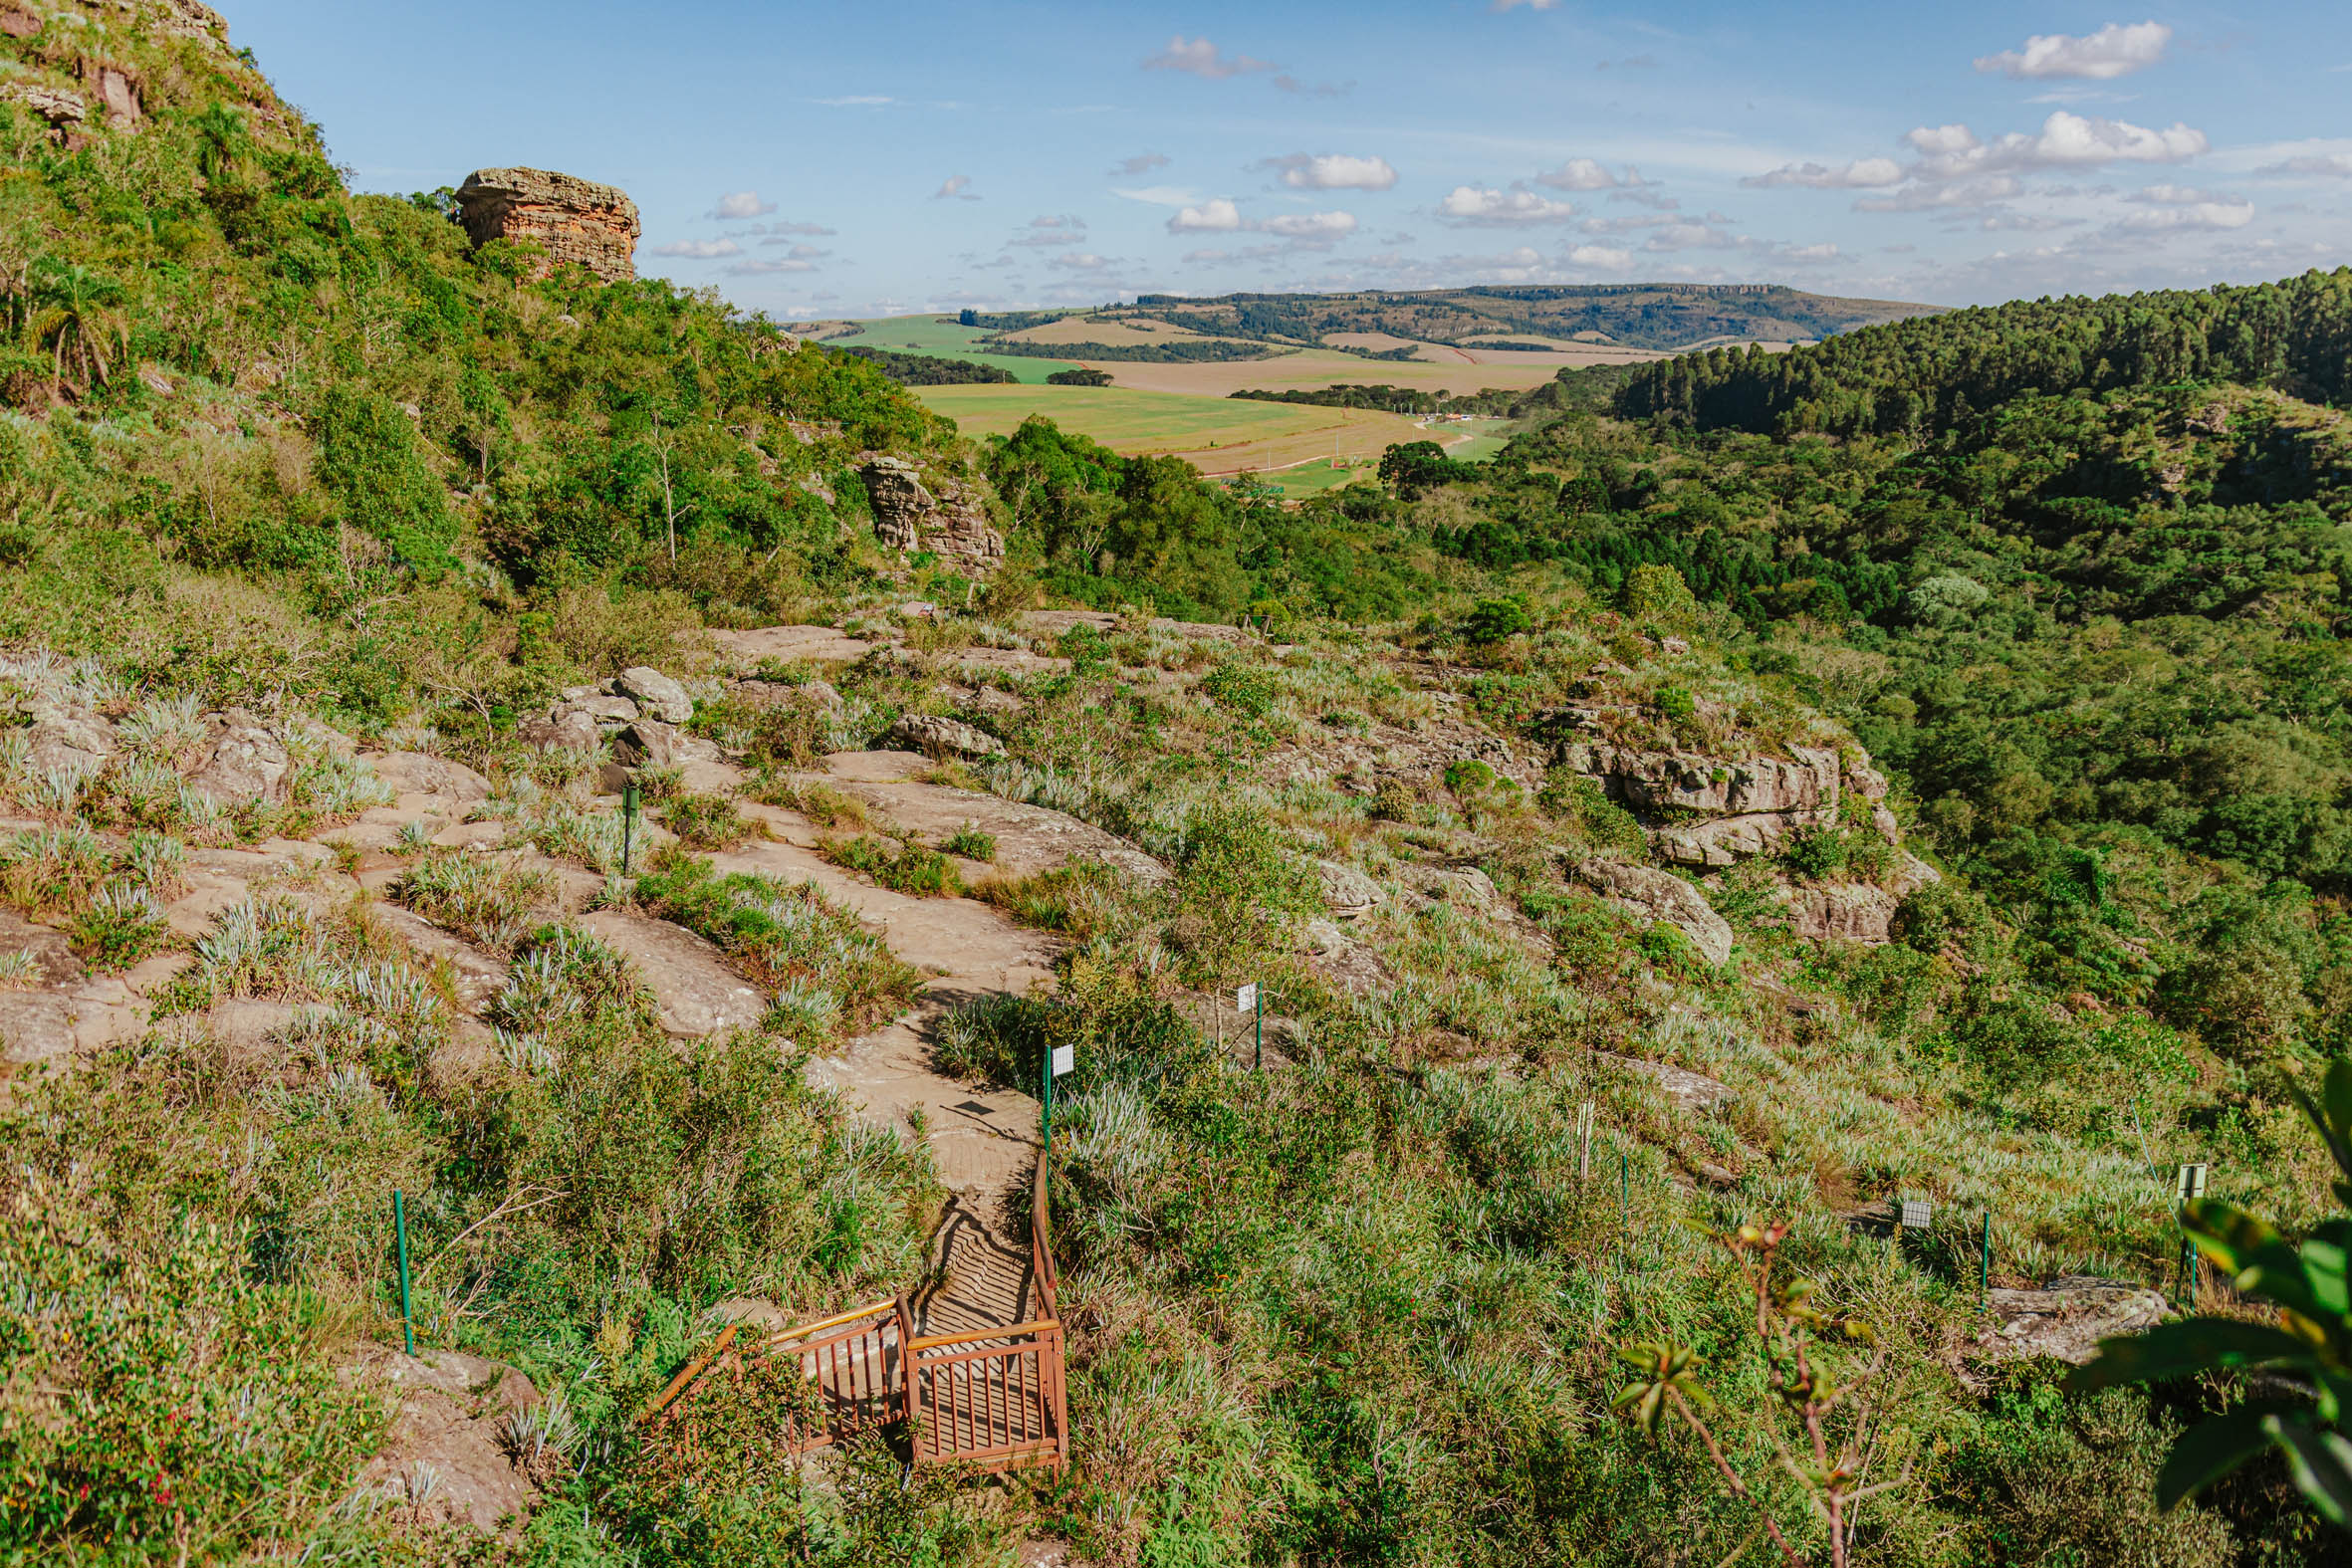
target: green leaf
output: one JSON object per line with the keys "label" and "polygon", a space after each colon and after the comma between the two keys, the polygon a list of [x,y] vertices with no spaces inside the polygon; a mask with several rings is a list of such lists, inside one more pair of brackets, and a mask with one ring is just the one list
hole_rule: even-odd
{"label": "green leaf", "polygon": [[2220,1200],[2200,1199],[2186,1205],[2181,1220],[2199,1252],[2234,1277],[2242,1272],[2255,1252],[2282,1239],[2275,1228]]}
{"label": "green leaf", "polygon": [[2273,1444],[2264,1422],[2287,1411],[2271,1402],[2243,1407],[2207,1421],[2185,1434],[2177,1443],[2157,1476],[2156,1497],[2160,1509],[2168,1511],[2265,1451]]}
{"label": "green leaf", "polygon": [[2299,1489],[2320,1513],[2341,1528],[2352,1522],[2352,1446],[2335,1433],[2318,1431],[2273,1415],[2262,1419],[2263,1429],[2287,1454],[2291,1473]]}
{"label": "green leaf", "polygon": [[2098,1357],[2069,1376],[2069,1385],[2081,1389],[2163,1381],[2216,1370],[2279,1364],[2306,1365],[2313,1360],[2314,1349],[2308,1342],[2266,1325],[2222,1318],[2197,1318],[2160,1325],[2141,1334],[2104,1339]]}

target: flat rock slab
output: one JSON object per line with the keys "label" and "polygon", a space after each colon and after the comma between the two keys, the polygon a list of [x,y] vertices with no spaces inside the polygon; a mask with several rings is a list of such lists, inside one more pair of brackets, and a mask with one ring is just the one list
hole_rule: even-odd
{"label": "flat rock slab", "polygon": [[2065,1276],[2051,1280],[2042,1290],[1993,1289],[1987,1301],[1999,1324],[1977,1336],[1977,1354],[1987,1361],[2049,1356],[2076,1366],[2092,1360],[2101,1338],[2144,1331],[2163,1321],[2173,1310],[2162,1293],[2142,1285],[2086,1276]]}
{"label": "flat rock slab", "polygon": [[728,662],[747,669],[767,660],[794,661],[853,662],[864,657],[875,645],[824,626],[777,626],[744,630],[711,630],[706,634]]}
{"label": "flat rock slab", "polygon": [[996,795],[912,782],[865,782],[835,776],[836,787],[876,809],[886,819],[937,846],[968,823],[997,839],[996,873],[1017,878],[1061,868],[1076,861],[1116,865],[1150,886],[1166,882],[1170,874],[1166,867],[1128,842],[1062,811],[1008,800]]}
{"label": "flat rock slab", "polygon": [[60,931],[28,921],[13,911],[0,908],[0,955],[29,954],[35,967],[30,983],[43,988],[68,986],[80,983],[89,972],[72,950],[70,940]]}
{"label": "flat rock slab", "polygon": [[844,907],[880,934],[898,959],[933,974],[965,977],[991,990],[1024,993],[1052,972],[1054,949],[1049,937],[1017,926],[991,906],[960,898],[918,898],[871,885],[806,849],[790,843],[764,842],[710,857],[721,873],[753,872],[791,883],[814,882],[828,899]]}
{"label": "flat rock slab", "polygon": [[928,758],[917,752],[887,751],[831,753],[825,760],[826,773],[832,782],[853,782],[874,783],[908,781],[928,771],[934,766]]}
{"label": "flat rock slab", "polygon": [[661,1027],[675,1037],[698,1037],[758,1024],[767,1011],[767,998],[728,967],[719,949],[698,935],[672,923],[613,911],[601,911],[581,917],[578,923],[634,962],[657,998]]}
{"label": "flat rock slab", "polygon": [[958,1192],[977,1191],[993,1198],[1033,1160],[1039,1109],[1034,1097],[1016,1091],[979,1089],[941,1076],[931,1067],[931,1037],[941,1014],[982,993],[968,983],[947,981],[928,991],[916,1011],[882,1029],[852,1041],[842,1056],[811,1060],[804,1072],[812,1086],[837,1090],[868,1120],[910,1135],[910,1113],[920,1110],[928,1127],[930,1147],[943,1184]]}
{"label": "flat rock slab", "polygon": [[1709,1112],[1736,1097],[1734,1091],[1722,1082],[1689,1070],[1668,1064],[1620,1056],[1605,1052],[1594,1052],[1596,1056],[1654,1081],[1678,1109],[1688,1112]]}

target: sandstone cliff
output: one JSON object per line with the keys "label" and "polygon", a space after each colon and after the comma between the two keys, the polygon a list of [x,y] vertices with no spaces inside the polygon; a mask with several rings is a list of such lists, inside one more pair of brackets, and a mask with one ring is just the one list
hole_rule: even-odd
{"label": "sandstone cliff", "polygon": [[641,229],[637,209],[624,190],[561,173],[521,167],[479,170],[468,176],[457,192],[460,220],[477,247],[498,239],[537,244],[546,254],[534,276],[544,277],[561,265],[577,264],[607,283],[634,281],[633,253]]}

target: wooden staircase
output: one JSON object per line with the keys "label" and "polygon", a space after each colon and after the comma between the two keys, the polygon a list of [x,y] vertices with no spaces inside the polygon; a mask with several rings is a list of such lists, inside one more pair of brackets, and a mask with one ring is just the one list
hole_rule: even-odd
{"label": "wooden staircase", "polygon": [[718,1374],[740,1382],[748,1361],[796,1365],[809,1399],[779,1413],[779,1437],[790,1454],[814,1453],[863,1433],[901,1427],[906,1456],[915,1464],[964,1464],[983,1474],[1037,1466],[1066,1467],[1068,1448],[1062,1332],[1058,1309],[1058,1280],[1050,1242],[1046,1161],[1041,1155],[1033,1184],[1028,1269],[968,1212],[952,1208],[940,1237],[946,1279],[912,1299],[902,1295],[779,1332],[747,1334],[731,1324],[664,1389],[640,1422],[693,1424],[694,1395]]}

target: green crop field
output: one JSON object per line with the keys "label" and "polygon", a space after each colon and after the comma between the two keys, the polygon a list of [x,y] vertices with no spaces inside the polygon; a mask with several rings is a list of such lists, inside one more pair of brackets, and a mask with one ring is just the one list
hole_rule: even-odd
{"label": "green crop field", "polygon": [[1334,427],[1339,410],[1117,388],[976,385],[914,388],[926,405],[957,420],[965,435],[1009,434],[1026,418],[1037,413],[1125,454],[1199,451]]}
{"label": "green crop field", "polygon": [[1026,384],[1042,384],[1055,372],[1074,367],[1074,361],[990,353],[976,346],[984,335],[980,329],[963,327],[950,318],[929,314],[859,323],[863,331],[853,335],[824,339],[825,347],[869,347],[967,360],[1004,369]]}

